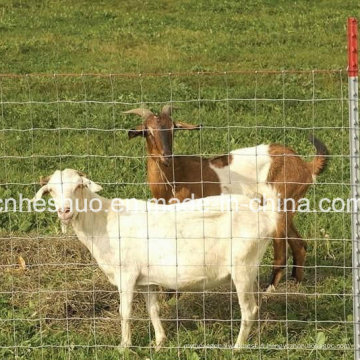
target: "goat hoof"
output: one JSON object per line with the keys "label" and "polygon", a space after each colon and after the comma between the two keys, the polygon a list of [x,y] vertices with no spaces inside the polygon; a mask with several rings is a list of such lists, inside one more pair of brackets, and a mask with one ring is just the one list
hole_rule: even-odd
{"label": "goat hoof", "polygon": [[166,340],[166,337],[165,337],[160,340],[156,342],[155,351],[155,352],[159,352],[164,344]]}
{"label": "goat hoof", "polygon": [[233,350],[235,351],[239,351],[243,349],[244,345],[245,344],[240,344],[236,343],[234,346]]}
{"label": "goat hoof", "polygon": [[303,278],[302,276],[292,275],[292,278],[296,284],[300,284],[302,282]]}
{"label": "goat hoof", "polygon": [[162,346],[162,344],[158,344],[160,345],[156,345],[155,348],[155,352],[159,352],[161,350]]}
{"label": "goat hoof", "polygon": [[268,293],[276,292],[274,291],[276,290],[274,285],[272,284],[270,284],[267,288],[265,292]]}
{"label": "goat hoof", "polygon": [[128,348],[132,345],[128,343],[121,343],[117,348],[120,353],[123,354],[129,351],[130,349]]}
{"label": "goat hoof", "polygon": [[302,281],[304,276],[304,271],[303,267],[298,266],[294,266],[292,269],[291,277],[298,283]]}

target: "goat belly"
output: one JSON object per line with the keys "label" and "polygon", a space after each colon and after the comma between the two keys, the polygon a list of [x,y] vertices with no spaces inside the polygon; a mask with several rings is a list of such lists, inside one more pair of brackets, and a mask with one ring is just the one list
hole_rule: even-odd
{"label": "goat belly", "polygon": [[151,266],[142,272],[137,282],[138,286],[156,285],[175,290],[200,290],[213,288],[223,283],[230,275],[229,271],[218,267],[200,266]]}

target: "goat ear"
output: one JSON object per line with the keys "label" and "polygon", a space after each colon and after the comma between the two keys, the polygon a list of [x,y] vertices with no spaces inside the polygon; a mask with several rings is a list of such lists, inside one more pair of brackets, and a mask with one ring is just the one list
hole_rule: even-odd
{"label": "goat ear", "polygon": [[87,187],[90,191],[95,193],[101,191],[103,188],[99,185],[87,178],[86,177],[82,177],[83,182],[83,186]]}
{"label": "goat ear", "polygon": [[184,122],[178,121],[174,123],[175,127],[174,127],[175,129],[198,130],[203,126],[201,125],[195,125],[186,123]]}
{"label": "goat ear", "polygon": [[128,138],[131,139],[138,136],[145,136],[147,131],[144,125],[145,124],[140,124],[142,125],[139,125],[134,129],[129,130],[128,133]]}
{"label": "goat ear", "polygon": [[82,177],[86,177],[87,176],[84,172],[80,171],[77,171],[78,175]]}
{"label": "goat ear", "polygon": [[30,201],[35,202],[41,199],[43,195],[47,194],[49,192],[48,185],[47,185],[49,181],[50,177],[48,176],[45,177],[41,176],[39,182],[42,186],[38,191],[34,197],[34,198]]}
{"label": "goat ear", "polygon": [[42,176],[41,175],[39,182],[41,186],[43,186],[47,184],[49,182],[50,178],[49,176],[44,177]]}
{"label": "goat ear", "polygon": [[49,192],[48,185],[45,185],[41,187],[38,191],[34,197],[34,198],[30,201],[35,202],[41,199],[43,195],[47,194]]}
{"label": "goat ear", "polygon": [[173,110],[179,109],[178,108],[172,105],[166,105],[162,108],[161,113],[169,117],[171,117]]}

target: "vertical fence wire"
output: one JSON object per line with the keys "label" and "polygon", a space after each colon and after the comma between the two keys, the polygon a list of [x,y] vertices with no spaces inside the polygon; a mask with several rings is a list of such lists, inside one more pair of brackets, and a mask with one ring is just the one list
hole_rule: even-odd
{"label": "vertical fence wire", "polygon": [[[347,128],[344,119],[346,111],[343,84],[344,73],[340,71],[325,73],[313,71],[304,75],[282,72],[274,74],[205,74],[181,75],[167,74],[169,100],[148,93],[161,81],[161,77],[118,78],[113,73],[103,78],[81,74],[81,78],[54,76],[48,81],[46,77],[23,77],[27,87],[27,98],[22,98],[20,92],[14,91],[16,78],[0,77],[0,99],[3,143],[1,143],[3,166],[1,190],[8,189],[17,192],[27,185],[36,192],[38,175],[48,175],[58,167],[63,169],[74,163],[84,165],[90,175],[95,174],[94,181],[101,183],[106,193],[109,184],[125,198],[128,190],[135,188],[138,194],[147,187],[146,180],[134,175],[132,182],[127,176],[129,171],[141,172],[136,165],[126,166],[126,161],[147,162],[144,142],[133,143],[129,148],[126,138],[130,120],[117,113],[139,106],[151,107],[157,113],[164,104],[178,105],[191,123],[194,117],[203,126],[198,136],[197,150],[188,156],[216,156],[250,144],[257,145],[271,141],[279,141],[286,146],[293,137],[292,146],[299,146],[302,156],[310,147],[301,147],[303,135],[307,132],[321,138],[318,133],[329,134],[326,139],[340,139],[337,151],[329,155],[329,168],[308,194],[315,204],[323,186],[340,186],[340,193],[344,197],[349,186],[355,186],[348,176],[348,143],[344,136],[348,132],[355,134],[358,124],[351,123]],[[104,291],[116,304],[118,292],[108,286],[103,290],[97,265],[82,253],[78,256],[64,247],[77,242],[72,233],[60,236],[55,214],[36,215],[36,225],[31,234],[18,228],[15,233],[11,231],[17,220],[10,211],[0,221],[5,225],[1,237],[10,239],[7,259],[0,263],[2,274],[10,283],[9,291],[0,284],[0,297],[10,293],[11,342],[1,344],[0,351],[11,351],[16,359],[25,349],[40,350],[41,358],[46,359],[49,349],[63,351],[68,360],[81,349],[91,349],[92,356],[101,359],[104,350],[115,351],[121,336],[101,330],[104,322],[120,321],[114,308],[99,311]],[[263,303],[253,327],[249,343],[252,347],[242,350],[246,359],[255,354],[265,358],[269,353],[283,350],[289,360],[293,351],[321,358],[324,349],[316,345],[317,334],[329,323],[344,329],[345,338],[351,338],[349,326],[358,319],[351,320],[348,303],[352,295],[348,285],[347,275],[351,269],[347,258],[350,238],[348,215],[343,212],[340,216],[341,230],[329,235],[329,244],[341,242],[343,260],[334,263],[325,261],[318,229],[326,224],[322,214],[312,212],[310,224],[303,225],[304,234],[313,248],[305,266],[304,288],[295,288],[289,275],[290,264],[286,266],[282,284],[274,295],[263,296],[272,267],[272,259],[269,251],[258,271],[258,281],[255,292],[258,304]],[[230,359],[238,356],[229,345],[235,343],[239,331],[238,304],[232,301],[235,290],[231,281],[224,295],[223,289],[209,292],[204,286],[201,296],[201,312],[196,320],[184,303],[194,301],[197,295],[189,290],[187,300],[182,299],[183,291],[176,289],[175,305],[163,298],[160,305],[166,309],[163,323],[176,331],[157,356],[153,347],[153,331],[149,318],[138,313],[142,300],[136,299],[132,317],[133,341],[132,351],[154,358],[169,351],[170,356],[181,359],[197,351],[203,359],[211,359],[215,351],[224,351]],[[26,275],[30,276],[32,271],[38,271],[37,288],[18,289],[21,278],[8,269],[16,268],[16,255],[23,253],[28,237],[37,238],[36,249],[38,262],[30,259]],[[74,287],[69,285],[73,277],[72,271],[91,267],[92,279],[78,278],[79,288],[76,293],[91,302],[91,310],[86,314],[77,308],[79,315],[72,318],[67,308],[74,297]],[[35,345],[20,339],[21,328],[27,320],[38,322],[39,342]],[[337,292],[331,288],[325,292],[323,271],[341,270],[341,291]],[[58,312],[58,319],[43,306],[53,294],[65,297],[64,313]],[[44,258],[43,246],[50,246],[51,239],[64,240],[56,263]],[[91,322],[92,338],[89,343],[76,340],[74,323],[80,329],[83,321]],[[341,321],[331,313],[323,315],[322,297],[339,297],[331,305],[341,307]],[[30,301],[31,295],[37,295],[38,314],[21,314],[18,305],[21,297],[25,304]],[[32,169],[22,170],[31,172],[33,181],[17,176],[10,164],[29,161]],[[229,306],[230,320],[209,315],[212,311],[218,313],[210,294],[216,294],[219,308],[225,303]],[[54,273],[63,266],[63,282],[48,285],[41,269]],[[321,120],[323,104],[328,104],[339,114],[339,119],[331,123]],[[39,100],[38,87],[53,85],[55,95],[53,100]],[[10,148],[12,140],[20,142],[28,135],[31,141],[29,153]],[[63,320],[64,339],[58,341],[49,329],[57,320]],[[330,336],[333,342],[333,354],[340,352],[347,359],[354,345],[349,341],[344,349]],[[56,144],[49,141],[40,155],[37,149],[42,134],[55,134]],[[311,91],[311,97],[292,94],[291,80]],[[235,91],[232,87],[251,77],[252,96],[243,95],[243,86]],[[103,86],[110,97],[96,99],[91,95],[96,86]],[[50,111],[56,125],[50,125],[46,118],[40,121],[36,111],[46,110]],[[309,307],[309,318],[297,312],[297,303]],[[267,79],[280,87],[279,96],[271,96],[273,89],[266,84]],[[206,263],[206,228],[203,220],[203,262]],[[189,142],[197,142],[191,133],[183,135],[183,147]],[[85,142],[86,154],[78,154],[76,141]],[[16,126],[17,116],[21,117],[29,116],[28,124]],[[192,333],[199,343],[194,345],[184,343]],[[286,329],[282,338],[281,331],[272,337],[277,324]],[[312,336],[299,335],[306,324]],[[333,81],[336,85],[337,97],[328,90]],[[106,170],[109,158],[114,166],[113,172]],[[111,142],[109,154],[100,149],[106,148],[107,141]],[[339,162],[339,170],[330,164],[332,159]],[[276,312],[277,304],[284,313],[284,319]],[[280,338],[283,343],[278,349],[272,348]],[[135,84],[140,85],[140,96],[134,92]],[[91,280],[91,290],[81,286]],[[64,87],[70,87],[70,95],[64,95]],[[77,98],[78,85],[84,97]],[[175,313],[175,322],[168,317],[171,312]],[[116,174],[114,181],[109,181],[109,174]],[[301,118],[305,113],[310,116],[307,121]],[[82,109],[79,113],[74,112],[76,105]],[[56,147],[57,155],[53,155],[51,147]],[[312,77],[310,82],[305,81],[305,75]],[[118,97],[119,90],[128,96]],[[0,313],[3,324],[8,320]],[[320,81],[328,81],[323,89]],[[180,141],[178,135],[173,138],[174,142]],[[109,119],[104,115],[109,107]],[[291,116],[297,119],[289,125]],[[122,352],[117,358],[127,358]],[[312,281],[313,293],[305,293],[310,290]],[[149,285],[146,292],[154,291]],[[149,91],[144,87],[149,81]],[[296,114],[296,110],[303,111],[301,115]],[[147,338],[142,340],[137,332]],[[328,109],[324,116],[331,115]],[[218,334],[218,343],[213,343]]]}

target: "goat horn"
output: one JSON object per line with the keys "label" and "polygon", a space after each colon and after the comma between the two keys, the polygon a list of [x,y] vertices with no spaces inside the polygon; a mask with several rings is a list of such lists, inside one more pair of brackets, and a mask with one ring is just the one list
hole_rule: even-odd
{"label": "goat horn", "polygon": [[130,110],[129,110],[122,113],[129,114],[135,114],[140,116],[146,119],[149,117],[155,115],[150,110],[142,108],[138,108]]}
{"label": "goat horn", "polygon": [[161,113],[170,117],[174,108],[172,105],[165,105],[162,109]]}

